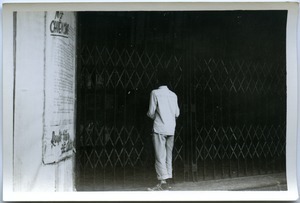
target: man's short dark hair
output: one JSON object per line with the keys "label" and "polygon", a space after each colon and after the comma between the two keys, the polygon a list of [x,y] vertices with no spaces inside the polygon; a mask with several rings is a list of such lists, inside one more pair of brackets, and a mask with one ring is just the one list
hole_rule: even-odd
{"label": "man's short dark hair", "polygon": [[161,85],[169,85],[170,81],[170,78],[168,70],[161,68],[159,70],[158,68],[157,75],[158,84]]}

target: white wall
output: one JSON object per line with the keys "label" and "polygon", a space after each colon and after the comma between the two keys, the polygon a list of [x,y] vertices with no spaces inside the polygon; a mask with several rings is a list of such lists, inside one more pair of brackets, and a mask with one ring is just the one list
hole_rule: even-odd
{"label": "white wall", "polygon": [[[69,158],[64,161],[55,164],[43,165],[42,160],[44,116],[45,101],[44,103],[45,89],[44,85],[46,62],[52,56],[48,56],[46,50],[46,43],[49,37],[46,34],[47,25],[46,20],[50,13],[44,12],[19,12],[16,14],[15,63],[15,100],[14,121],[13,168],[13,181],[14,191],[38,191],[48,192],[55,191],[73,191],[74,186],[73,173],[73,159]],[[58,43],[54,46],[60,46]]]}

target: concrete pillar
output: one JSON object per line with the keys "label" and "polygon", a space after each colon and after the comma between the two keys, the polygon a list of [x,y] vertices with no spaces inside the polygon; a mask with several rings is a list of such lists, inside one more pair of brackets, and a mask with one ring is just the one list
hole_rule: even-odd
{"label": "concrete pillar", "polygon": [[[69,191],[74,191],[74,170],[73,166],[74,158],[68,158],[56,163],[43,164],[44,146],[43,140],[45,137],[45,128],[48,124],[45,118],[45,97],[47,94],[45,84],[46,71],[53,67],[52,59],[56,57],[49,51],[47,45],[50,39],[48,35],[49,31],[48,19],[54,16],[56,12],[15,12],[14,25],[15,34],[14,45],[15,49],[14,66],[15,77],[14,84],[14,121],[13,144],[13,191],[20,192],[30,191],[34,192]],[[52,45],[51,49],[59,50],[63,42],[58,42]],[[74,26],[76,21],[75,14],[70,11],[69,15]],[[70,54],[72,58],[75,62],[75,49]],[[74,63],[72,68],[76,68]],[[55,83],[52,83],[54,88]]]}

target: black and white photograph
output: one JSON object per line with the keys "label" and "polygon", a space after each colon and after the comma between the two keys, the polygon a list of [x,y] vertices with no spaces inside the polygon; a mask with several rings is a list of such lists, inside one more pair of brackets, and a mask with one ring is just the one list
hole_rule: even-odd
{"label": "black and white photograph", "polygon": [[279,2],[241,2],[207,3],[203,2],[110,2],[62,4],[38,3],[32,5],[13,3],[3,4],[3,53],[3,169],[4,191],[3,196],[5,201],[42,200],[45,195],[49,195],[49,200],[82,200],[86,201],[131,200],[170,201],[215,200],[294,200],[298,198],[296,170],[296,159],[299,104],[298,100],[297,39],[298,2]]}

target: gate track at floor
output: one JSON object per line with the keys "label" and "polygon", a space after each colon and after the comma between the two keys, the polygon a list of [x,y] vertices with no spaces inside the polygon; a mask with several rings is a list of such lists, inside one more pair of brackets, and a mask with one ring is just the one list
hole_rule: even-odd
{"label": "gate track at floor", "polygon": [[[245,177],[229,178],[222,179],[216,180],[203,180],[195,182],[191,181],[174,181],[171,188],[171,191],[287,191],[287,182],[285,173],[275,173],[277,174],[258,175]],[[78,186],[76,191],[147,191],[147,187],[152,187],[158,183],[152,177],[148,177],[138,180],[134,181],[129,181],[125,184],[121,183],[119,185],[117,179],[114,184],[112,182],[108,183],[104,186],[95,182],[92,184],[87,184],[83,186]]]}

